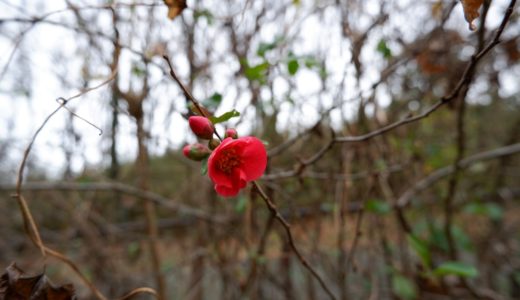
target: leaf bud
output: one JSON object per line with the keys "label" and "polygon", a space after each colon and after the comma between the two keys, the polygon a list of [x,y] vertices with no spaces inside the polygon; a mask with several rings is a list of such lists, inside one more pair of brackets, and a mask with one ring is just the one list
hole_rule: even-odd
{"label": "leaf bud", "polygon": [[209,149],[213,150],[219,146],[220,145],[220,141],[217,139],[214,138],[212,139],[208,142]]}
{"label": "leaf bud", "polygon": [[227,130],[226,128],[225,134],[225,138],[232,137],[230,138],[236,139],[238,138],[238,134],[236,130],[237,129],[232,128],[228,128]]}
{"label": "leaf bud", "polygon": [[186,145],[183,149],[183,154],[188,158],[195,161],[200,161],[206,158],[211,154],[211,150],[207,147],[206,146],[199,143],[195,143],[197,144]]}

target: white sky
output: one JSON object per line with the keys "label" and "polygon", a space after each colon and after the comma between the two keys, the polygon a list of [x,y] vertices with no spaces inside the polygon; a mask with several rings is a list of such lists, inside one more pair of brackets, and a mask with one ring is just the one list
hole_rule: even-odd
{"label": "white sky", "polygon": [[[38,25],[23,38],[22,45],[25,51],[17,51],[15,59],[10,64],[4,77],[0,82],[0,142],[7,140],[11,142],[8,161],[18,164],[25,148],[36,129],[50,112],[57,108],[56,97],[69,97],[77,93],[80,87],[81,78],[79,70],[83,62],[78,54],[81,49],[74,33],[54,26]],[[294,53],[300,56],[327,50],[327,68],[332,79],[329,84],[339,83],[345,68],[347,73],[346,99],[358,94],[354,83],[354,69],[350,62],[350,46],[338,38],[341,34],[336,10],[326,10],[324,21],[312,16],[304,19],[300,32],[288,32],[296,36]],[[192,135],[187,134],[187,123],[179,113],[184,104],[184,100],[175,84],[168,79],[152,91],[152,100],[155,104],[154,114],[149,125],[153,139],[150,153],[159,155],[168,149],[177,148],[187,141],[196,141]],[[294,107],[287,103],[281,104],[278,129],[293,128],[297,131],[313,124],[319,118],[318,107],[326,108],[332,106],[335,89],[318,96],[321,86],[317,73],[301,68],[294,79],[298,95],[305,100],[300,107],[299,116],[294,116]],[[42,131],[32,151],[32,155],[37,165],[56,177],[61,174],[65,159],[62,146],[65,127],[70,116],[63,109]],[[78,119],[74,119],[73,126],[81,137],[81,142],[73,146],[73,170],[80,173],[86,165],[109,164],[104,153],[108,149],[109,135],[99,137],[96,129]],[[369,40],[366,49],[375,49],[380,38],[400,30],[405,40],[410,38],[407,34],[425,21],[420,18],[429,13],[423,9],[433,1],[424,1],[422,6],[411,0],[395,0],[388,3],[404,10],[401,15],[393,15],[384,29]],[[78,114],[108,131],[110,117],[108,85],[73,101],[70,106]],[[247,119],[253,117],[254,111],[249,106],[248,93],[241,94],[225,80],[217,81],[212,90],[194,90],[195,95],[202,99],[216,92],[224,93],[224,102],[218,112],[223,112],[233,108],[234,98],[239,98],[235,107]],[[36,1],[1,0],[0,5],[0,19],[21,15],[8,4],[24,5],[34,16],[66,7],[65,1],[43,1],[45,8],[33,6]],[[31,65],[31,98],[4,92],[12,81],[14,72],[19,69],[20,56]],[[129,118],[120,114],[119,155],[124,160],[133,160],[136,154],[134,135],[135,127]],[[365,91],[378,78],[383,59],[373,51],[366,51],[362,58],[368,66],[360,88]],[[502,95],[510,95],[518,92],[518,80],[520,72],[517,68],[501,77],[503,84]],[[182,38],[182,30],[179,19],[172,22],[165,20],[166,25],[161,28],[161,37],[171,41]],[[501,20],[501,14],[508,0],[493,1],[488,19],[488,28],[495,28]],[[0,70],[3,70],[13,47],[13,42],[2,35],[0,39]],[[290,86],[282,74],[275,78],[274,97],[282,101]],[[459,4],[448,23],[448,27],[468,28],[462,16],[462,9]],[[128,79],[130,62],[136,59],[126,52],[122,58],[120,73],[122,80]],[[211,70],[224,78],[233,72],[233,64],[223,61]],[[275,23],[262,28],[260,36],[265,43],[273,40],[277,29]],[[187,69],[186,59],[182,54],[174,55],[170,54],[179,74],[185,74]],[[378,90],[377,97],[380,104],[387,105],[391,100],[384,88]],[[252,122],[244,122],[238,127],[239,135],[250,133]],[[166,123],[168,108],[173,100],[177,109],[167,127]],[[52,53],[59,47],[67,61],[54,61]],[[153,67],[152,85],[164,79],[159,70]],[[379,1],[366,1],[366,6],[376,14],[379,8]],[[301,18],[304,9],[292,8],[289,17]],[[97,74],[99,82],[108,76],[108,69],[104,68]],[[342,114],[352,115],[354,105],[345,105]],[[214,46],[217,53],[226,47],[218,38]],[[62,13],[50,19],[57,20],[70,17],[70,13]],[[359,18],[359,26],[363,27],[370,22],[367,17]],[[166,8],[161,8],[155,17],[160,18],[166,15]],[[64,77],[70,86],[65,86],[56,75]],[[332,113],[333,118],[339,117],[341,112],[337,110]],[[390,43],[391,50],[398,52],[398,46]],[[209,28],[209,36],[220,34]],[[314,1],[308,0],[303,3],[304,8]],[[262,91],[263,95],[270,97],[269,91]],[[458,30],[463,33],[470,34],[465,30]],[[110,29],[109,22],[105,29]]]}

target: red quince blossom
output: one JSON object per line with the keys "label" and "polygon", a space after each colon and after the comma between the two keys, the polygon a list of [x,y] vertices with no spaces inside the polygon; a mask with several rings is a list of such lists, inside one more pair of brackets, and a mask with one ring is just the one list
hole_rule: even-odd
{"label": "red quince blossom", "polygon": [[191,129],[199,138],[206,139],[208,140],[212,138],[214,131],[214,126],[208,118],[200,116],[191,116],[188,121]]}
{"label": "red quince blossom", "polygon": [[267,162],[267,153],[262,141],[254,137],[243,137],[238,139],[228,138],[224,139],[220,145],[213,151],[208,160],[208,175],[215,185],[215,190],[219,195],[229,197],[237,195],[240,189],[244,188],[249,181],[255,180],[262,176],[265,170]]}

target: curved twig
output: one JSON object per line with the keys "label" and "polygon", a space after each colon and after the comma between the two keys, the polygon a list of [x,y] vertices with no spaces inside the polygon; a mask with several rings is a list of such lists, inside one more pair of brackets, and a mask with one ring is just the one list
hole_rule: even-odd
{"label": "curved twig", "polygon": [[62,99],[58,108],[48,115],[40,126],[36,131],[27,147],[26,148],[18,171],[15,194],[12,195],[17,201],[23,216],[24,226],[28,236],[31,240],[40,250],[43,256],[50,255],[64,262],[74,270],[74,271],[89,288],[96,297],[101,300],[106,300],[106,297],[81,273],[79,269],[69,258],[57,251],[47,247],[42,240],[38,228],[27,203],[21,192],[23,180],[23,176],[27,160],[35,140],[51,118],[71,100],[79,97],[93,90],[97,89],[110,82],[114,78],[117,71],[114,71],[109,77],[109,78],[98,85],[84,90],[77,94],[67,99]]}

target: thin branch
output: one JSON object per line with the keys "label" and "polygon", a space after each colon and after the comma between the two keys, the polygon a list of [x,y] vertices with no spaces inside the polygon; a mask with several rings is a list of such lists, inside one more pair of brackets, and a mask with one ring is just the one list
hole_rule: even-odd
{"label": "thin branch", "polygon": [[158,299],[158,296],[156,291],[150,288],[145,287],[141,287],[133,290],[127,294],[117,300],[125,300],[130,299],[137,295],[142,294],[148,294],[152,295],[155,299]]}
{"label": "thin branch", "polygon": [[[304,267],[311,273],[331,299],[336,299],[336,298],[320,275],[313,268],[303,256],[295,245],[290,225],[281,214],[278,210],[276,206],[267,195],[256,181],[253,181],[252,184],[266,204],[269,210],[274,217],[283,227],[286,233],[290,247]],[[175,73],[169,57],[165,55],[163,58],[167,62],[170,72],[169,72],[171,76],[181,88],[186,96],[195,106],[201,115],[208,117],[201,108],[198,102],[179,79]],[[214,132],[220,140],[222,140],[216,131]]]}
{"label": "thin branch", "polygon": [[476,66],[479,61],[493,48],[498,44],[501,36],[511,16],[516,0],[512,0],[503,18],[502,22],[493,39],[486,47],[472,57],[458,83],[454,89],[447,95],[441,98],[441,100],[419,115],[409,117],[364,135],[352,137],[338,137],[333,141],[341,143],[346,142],[359,142],[367,140],[392,130],[403,125],[414,122],[427,117],[442,106],[457,97],[460,92],[469,79],[470,74]]}
{"label": "thin branch", "polygon": [[278,210],[276,206],[270,199],[256,181],[253,181],[252,183],[266,204],[270,212],[283,227],[286,233],[289,245],[301,263],[312,275],[320,284],[323,289],[331,299],[336,299],[336,298],[323,279],[317,272],[308,262],[305,258],[300,252],[295,244],[291,229],[291,226],[285,219]]}
{"label": "thin branch", "polygon": [[[211,215],[204,211],[179,202],[178,201],[147,190],[143,190],[134,186],[117,182],[93,182],[85,183],[63,182],[32,182],[24,184],[24,191],[55,191],[59,190],[64,191],[110,191],[117,192],[146,200],[151,201],[163,207],[171,210],[171,211],[193,216],[198,219],[214,223],[224,224],[224,219]],[[16,187],[0,184],[0,190],[15,190]]]}
{"label": "thin branch", "polygon": [[16,198],[23,216],[25,230],[33,243],[39,248],[44,257],[48,254],[59,259],[71,267],[89,288],[98,299],[102,300],[106,300],[106,297],[81,273],[79,269],[69,258],[58,252],[45,246],[41,239],[39,231],[33,216],[25,199],[21,193],[23,180],[23,175],[25,167],[29,154],[36,139],[39,134],[51,118],[70,101],[83,95],[89,92],[99,88],[108,83],[115,77],[116,72],[113,72],[109,77],[109,78],[98,85],[84,90],[77,94],[67,99],[63,99],[60,103],[59,107],[55,109],[52,113],[48,115],[44,121],[34,134],[29,144],[26,148],[19,168],[17,177],[16,190],[12,197]]}
{"label": "thin branch", "polygon": [[[396,202],[396,206],[403,208],[409,205],[413,197],[418,193],[428,188],[443,178],[452,174],[455,170],[454,166],[452,165],[434,171],[428,176],[414,184],[414,185],[402,194]],[[476,154],[461,160],[458,166],[462,169],[464,169],[478,162],[516,154],[520,152],[520,143],[511,145]]]}
{"label": "thin branch", "polygon": [[[167,55],[162,56],[167,63],[169,68],[169,73],[171,76],[176,82],[182,90],[185,95],[194,105],[200,114],[201,115],[207,118],[209,118],[209,117],[204,111],[199,103],[193,96],[179,79],[174,71],[173,67],[169,58]],[[214,131],[214,133],[222,142],[222,139],[217,132],[218,131]]]}

